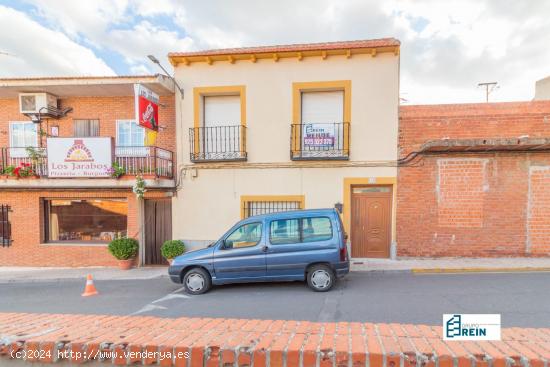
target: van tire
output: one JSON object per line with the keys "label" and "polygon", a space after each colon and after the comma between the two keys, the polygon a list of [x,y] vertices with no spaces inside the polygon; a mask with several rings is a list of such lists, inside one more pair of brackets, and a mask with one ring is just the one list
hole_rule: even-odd
{"label": "van tire", "polygon": [[183,283],[186,293],[193,295],[197,295],[205,293],[211,288],[211,278],[209,273],[205,270],[201,268],[197,267],[191,269],[186,272],[183,278]]}
{"label": "van tire", "polygon": [[333,286],[336,280],[335,274],[331,267],[323,264],[319,264],[309,267],[307,273],[307,283],[310,288],[314,291],[319,292],[325,292],[330,290]]}

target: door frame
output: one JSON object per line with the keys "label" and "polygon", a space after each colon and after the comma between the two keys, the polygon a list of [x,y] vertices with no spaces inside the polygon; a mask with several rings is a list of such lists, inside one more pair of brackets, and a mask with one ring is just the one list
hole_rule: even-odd
{"label": "door frame", "polygon": [[387,176],[382,176],[378,177],[348,177],[344,178],[343,189],[343,210],[342,217],[345,231],[349,234],[348,245],[348,253],[352,254],[349,245],[351,238],[351,208],[352,186],[391,186],[392,193],[391,198],[391,217],[390,258],[396,253],[397,249],[392,252],[392,247],[396,247],[396,234],[397,230],[396,221],[396,216],[397,212],[396,207],[397,200],[396,196],[397,190],[397,177]]}
{"label": "door frame", "polygon": [[[365,194],[365,196],[369,197],[374,197],[378,196],[383,197],[389,197],[389,208],[390,212],[389,219],[387,227],[388,242],[387,257],[379,257],[382,258],[391,258],[392,232],[392,218],[393,196],[393,189],[392,185],[385,185],[371,184],[369,185],[351,185],[351,204],[353,207],[353,199],[354,195],[353,190],[355,188],[389,188],[390,190],[389,195],[375,195],[377,192],[373,193],[374,195]],[[350,241],[353,232],[350,226]],[[350,253],[351,254],[353,253],[353,249]]]}

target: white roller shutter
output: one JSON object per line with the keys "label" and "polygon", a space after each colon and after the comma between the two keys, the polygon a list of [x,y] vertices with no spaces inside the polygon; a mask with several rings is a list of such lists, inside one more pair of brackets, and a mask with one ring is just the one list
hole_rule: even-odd
{"label": "white roller shutter", "polygon": [[240,96],[236,95],[232,95],[228,96],[204,96],[204,127],[225,126],[241,125],[241,119]]}
{"label": "white roller shutter", "polygon": [[241,103],[239,95],[230,95],[226,96],[204,96],[204,128],[200,135],[202,150],[205,154],[205,159],[218,159],[231,156],[240,152],[241,148]]}
{"label": "white roller shutter", "polygon": [[302,92],[302,104],[301,108],[302,114],[302,123],[342,123],[344,114],[344,91],[324,91],[322,92]]}

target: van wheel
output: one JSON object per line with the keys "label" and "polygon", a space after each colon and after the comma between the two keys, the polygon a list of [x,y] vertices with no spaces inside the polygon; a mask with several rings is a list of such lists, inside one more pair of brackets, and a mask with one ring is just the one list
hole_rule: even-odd
{"label": "van wheel", "polygon": [[193,268],[187,271],[183,279],[184,288],[187,293],[194,295],[202,294],[207,292],[211,287],[211,280],[210,276],[208,272],[201,268]]}
{"label": "van wheel", "polygon": [[319,292],[325,292],[330,290],[333,286],[335,282],[335,276],[333,270],[329,266],[320,264],[321,265],[315,265],[308,269],[307,278],[307,282],[309,287],[313,290]]}

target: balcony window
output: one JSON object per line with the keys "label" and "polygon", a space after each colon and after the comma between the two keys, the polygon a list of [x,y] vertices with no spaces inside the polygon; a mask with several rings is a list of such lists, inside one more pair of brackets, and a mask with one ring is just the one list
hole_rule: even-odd
{"label": "balcony window", "polygon": [[291,159],[296,160],[333,159],[349,159],[349,146],[350,84],[348,80],[338,82],[328,82],[294,83],[294,119],[291,129]]}
{"label": "balcony window", "polygon": [[70,242],[107,243],[118,237],[122,237],[127,235],[127,227],[128,205],[126,199],[88,199],[84,200],[76,199],[53,199],[49,200],[44,200],[45,216],[45,234],[46,242]]}
{"label": "balcony window", "polygon": [[148,151],[144,146],[145,140],[145,129],[142,127],[136,124],[134,120],[118,120],[116,124],[117,128],[116,143],[117,148],[116,153],[117,156],[138,157],[146,156]]}
{"label": "balcony window", "polygon": [[244,87],[240,86],[230,87],[195,88],[195,127],[190,130],[191,161],[213,161],[246,160],[245,146],[246,136],[246,128]]}
{"label": "balcony window", "polygon": [[22,158],[29,157],[25,147],[38,147],[38,124],[28,121],[23,122],[11,122],[10,125],[9,135],[10,141],[10,148],[9,155],[13,158]]}

